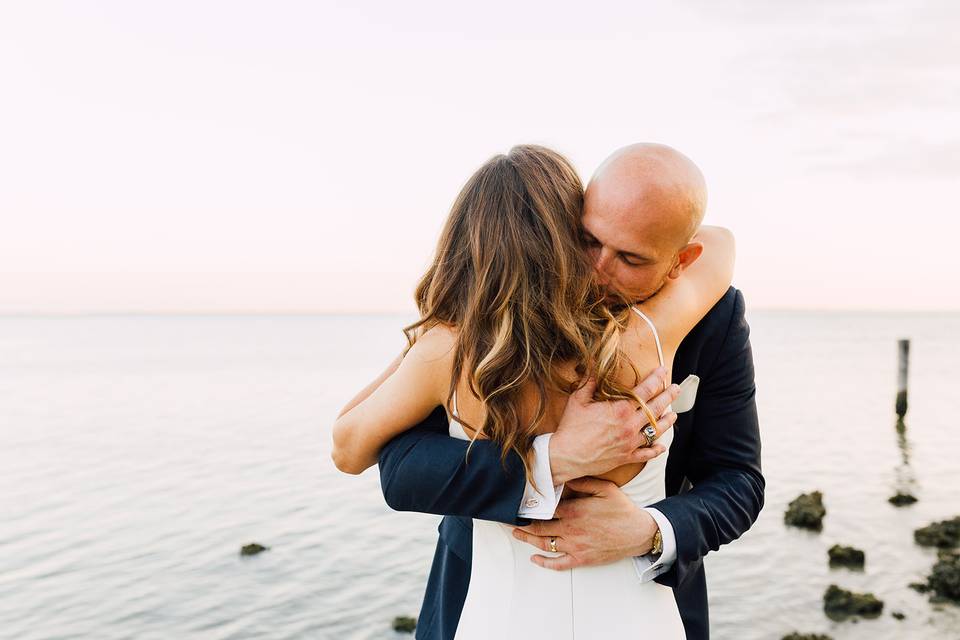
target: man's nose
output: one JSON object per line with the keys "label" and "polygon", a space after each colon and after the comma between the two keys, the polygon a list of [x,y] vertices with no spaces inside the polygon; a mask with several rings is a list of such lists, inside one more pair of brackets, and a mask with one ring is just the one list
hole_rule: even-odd
{"label": "man's nose", "polygon": [[598,283],[604,285],[609,283],[609,275],[607,271],[615,252],[603,246],[598,253],[594,264],[594,268],[596,272]]}

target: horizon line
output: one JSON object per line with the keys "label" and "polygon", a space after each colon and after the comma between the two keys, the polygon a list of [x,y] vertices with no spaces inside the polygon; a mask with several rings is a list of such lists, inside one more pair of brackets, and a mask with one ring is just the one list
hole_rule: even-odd
{"label": "horizon line", "polygon": [[[100,311],[40,311],[0,312],[0,318],[60,317],[103,316],[330,316],[334,317],[353,316],[416,316],[416,311],[388,310],[342,310],[338,311],[310,310],[245,310],[239,309],[226,311],[206,310],[122,310]],[[907,314],[943,314],[947,315],[960,313],[960,308],[928,308],[906,309],[883,307],[804,307],[764,306],[752,307],[748,305],[746,313],[759,312],[826,313],[884,313]]]}

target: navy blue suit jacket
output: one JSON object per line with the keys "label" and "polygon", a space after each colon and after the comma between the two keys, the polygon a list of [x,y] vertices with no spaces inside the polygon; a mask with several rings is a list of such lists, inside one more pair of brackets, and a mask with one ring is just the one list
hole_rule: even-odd
{"label": "navy blue suit jacket", "polygon": [[[683,340],[675,356],[671,378],[680,382],[691,372],[701,378],[694,409],[678,415],[666,471],[666,498],[652,505],[669,519],[677,539],[677,561],[655,581],[673,588],[687,636],[691,640],[708,639],[709,627],[706,584],[702,558],[708,552],[741,536],[755,521],[763,505],[765,481],[761,472],[759,427],[755,398],[754,368],[742,293],[733,286]],[[382,450],[378,462],[385,501],[392,509],[444,515],[417,627],[418,640],[453,639],[469,584],[472,546],[472,517],[523,526],[531,520],[517,516],[526,484],[521,458],[512,451],[503,467],[498,446],[486,440],[475,441],[468,461],[463,460],[468,442],[448,436],[448,423],[443,407],[438,407],[427,420],[389,442]]]}

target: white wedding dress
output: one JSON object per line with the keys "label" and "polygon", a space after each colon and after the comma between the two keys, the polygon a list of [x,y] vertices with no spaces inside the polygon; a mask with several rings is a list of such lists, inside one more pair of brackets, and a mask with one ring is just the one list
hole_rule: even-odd
{"label": "white wedding dress", "polygon": [[[642,638],[660,640],[683,639],[685,634],[672,589],[653,581],[641,582],[631,557],[602,565],[577,567],[560,571],[539,567],[529,560],[532,555],[558,556],[563,554],[540,550],[513,537],[512,526],[497,522],[473,519],[472,566],[468,591],[455,636],[457,640],[506,640],[514,638],[526,640],[575,640]],[[656,441],[668,450],[647,463],[641,472],[620,488],[638,506],[646,506],[665,498],[665,469],[674,431],[670,428]],[[449,428],[450,436],[469,439],[459,422],[451,418]],[[656,328],[646,315],[634,308],[653,330],[661,365],[663,361],[662,349]]]}

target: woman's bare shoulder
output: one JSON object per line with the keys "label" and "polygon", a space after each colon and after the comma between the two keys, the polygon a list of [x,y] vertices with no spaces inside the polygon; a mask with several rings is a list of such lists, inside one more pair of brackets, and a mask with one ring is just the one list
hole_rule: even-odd
{"label": "woman's bare shoulder", "polygon": [[407,354],[407,358],[412,356],[422,361],[431,361],[442,360],[453,355],[458,333],[456,327],[443,324],[435,324],[421,333]]}
{"label": "woman's bare shoulder", "polygon": [[[642,378],[659,365],[659,359],[656,346],[656,339],[646,321],[637,314],[631,311],[630,318],[622,335],[621,348],[628,360],[637,368],[637,372]],[[665,361],[669,369],[676,346],[669,343],[664,337],[657,311],[642,304],[634,304],[635,308],[643,313],[656,326]]]}
{"label": "woman's bare shoulder", "polygon": [[[656,329],[661,345],[665,362],[670,367],[675,353],[681,341],[689,331],[688,323],[673,310],[668,300],[658,300],[650,299],[634,306],[647,317]],[[636,314],[632,314],[636,316],[631,320],[630,328],[634,333],[633,341],[645,344],[649,344],[651,349],[656,349],[653,334],[648,324]]]}

